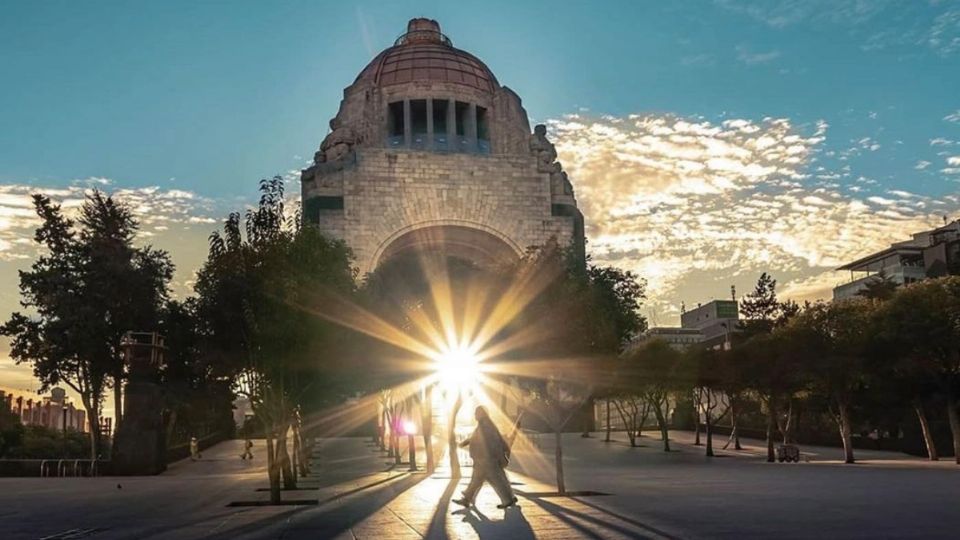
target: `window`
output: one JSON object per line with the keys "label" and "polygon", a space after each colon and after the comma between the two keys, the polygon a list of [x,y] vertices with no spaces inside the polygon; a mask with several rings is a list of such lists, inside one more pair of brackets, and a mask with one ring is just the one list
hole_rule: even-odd
{"label": "window", "polygon": [[[489,128],[489,109],[469,103],[439,99],[413,99],[389,103],[386,122],[387,126],[386,142],[388,147],[406,147],[444,151],[490,153]],[[432,147],[427,135],[431,131],[432,126]],[[431,103],[431,113],[428,117],[428,103]],[[452,140],[447,130],[453,130]],[[450,121],[456,123],[452,127]]]}
{"label": "window", "polygon": [[456,123],[456,135],[466,138],[467,134],[466,126],[469,121],[469,104],[459,101],[455,103]]}
{"label": "window", "polygon": [[411,125],[412,139],[411,143],[414,148],[425,148],[427,144],[428,120],[427,115],[426,100],[410,100],[411,118]]}
{"label": "window", "polygon": [[476,107],[477,115],[477,138],[483,140],[489,140],[487,113],[487,109],[483,107]]}
{"label": "window", "polygon": [[444,99],[440,100],[435,99],[432,104],[433,110],[434,149],[443,151],[449,149],[447,131],[448,105],[448,101]]}
{"label": "window", "polygon": [[401,100],[400,102],[394,102],[389,104],[388,119],[388,146],[402,146],[404,143],[404,134],[405,130],[404,117],[404,104]]}

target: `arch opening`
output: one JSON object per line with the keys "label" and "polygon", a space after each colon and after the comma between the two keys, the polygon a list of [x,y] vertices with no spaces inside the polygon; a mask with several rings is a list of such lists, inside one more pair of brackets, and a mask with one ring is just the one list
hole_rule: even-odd
{"label": "arch opening", "polygon": [[392,259],[423,254],[441,255],[447,258],[482,268],[495,268],[514,263],[519,259],[519,252],[504,239],[488,231],[469,226],[447,224],[445,225],[433,225],[408,231],[390,241],[382,250],[374,265],[374,269]]}

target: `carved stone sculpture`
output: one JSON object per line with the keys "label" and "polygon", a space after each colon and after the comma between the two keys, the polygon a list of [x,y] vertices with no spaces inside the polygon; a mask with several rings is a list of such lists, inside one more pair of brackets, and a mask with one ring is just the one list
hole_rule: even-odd
{"label": "carved stone sculpture", "polygon": [[556,162],[557,154],[555,147],[546,137],[546,125],[540,124],[535,126],[534,132],[529,139],[529,146],[531,153],[537,157],[537,164],[539,172],[555,173],[560,172],[561,168],[559,163]]}
{"label": "carved stone sculpture", "polygon": [[326,136],[314,158],[315,163],[335,162],[340,160],[350,153],[353,147],[357,142],[357,138],[353,129],[347,126],[335,128],[331,133]]}

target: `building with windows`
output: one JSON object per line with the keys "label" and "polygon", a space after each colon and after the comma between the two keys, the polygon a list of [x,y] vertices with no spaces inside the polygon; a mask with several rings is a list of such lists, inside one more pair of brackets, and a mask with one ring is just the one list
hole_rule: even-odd
{"label": "building with windows", "polygon": [[651,327],[646,331],[638,342],[638,344],[649,340],[658,339],[664,341],[676,350],[683,350],[694,344],[702,342],[703,334],[697,329],[674,327]]}
{"label": "building with windows", "polygon": [[681,313],[681,327],[654,327],[649,329],[635,342],[635,346],[649,340],[658,339],[665,341],[678,350],[685,349],[695,344],[711,347],[728,347],[731,334],[739,331],[739,317],[738,302],[731,300],[713,300],[694,309]]}
{"label": "building with windows", "polygon": [[19,417],[22,424],[40,426],[59,431],[74,430],[81,432],[87,432],[86,412],[81,408],[77,408],[66,396],[66,392],[61,388],[53,388],[49,397],[30,397],[12,392],[0,391],[0,403]]}
{"label": "building with windows", "polygon": [[711,347],[718,346],[728,346],[730,335],[735,332],[739,331],[739,315],[738,302],[731,300],[713,300],[705,304],[696,307],[681,314],[681,328],[696,329],[702,334],[701,344]]}
{"label": "building with windows", "polygon": [[842,266],[837,269],[850,272],[850,278],[833,289],[834,300],[855,296],[882,273],[888,279],[899,285],[909,284],[926,278],[960,274],[960,221],[954,221],[938,228],[913,234],[911,239],[893,244],[885,249],[868,255]]}
{"label": "building with windows", "polygon": [[332,237],[345,240],[353,251],[362,276],[392,257],[427,249],[479,264],[494,264],[519,258],[528,247],[543,245],[554,238],[560,246],[574,246],[582,256],[584,248],[584,226],[572,186],[542,125],[532,131],[519,96],[498,81],[489,68],[474,55],[456,48],[434,20],[414,18],[393,46],[378,54],[346,89],[337,114],[310,167],[301,172],[304,218]]}

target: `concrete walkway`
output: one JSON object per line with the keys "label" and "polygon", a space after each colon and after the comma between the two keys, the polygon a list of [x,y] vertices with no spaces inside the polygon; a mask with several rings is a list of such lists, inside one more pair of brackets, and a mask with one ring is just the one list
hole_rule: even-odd
{"label": "concrete walkway", "polygon": [[673,452],[664,453],[657,439],[642,437],[640,448],[630,448],[621,434],[614,434],[614,442],[604,443],[600,434],[586,440],[573,433],[564,437],[564,462],[568,490],[596,490],[610,495],[555,497],[552,435],[518,440],[509,473],[520,500],[519,509],[499,510],[491,487],[481,490],[476,510],[467,511],[449,503],[464,488],[466,480],[452,481],[443,467],[433,475],[408,472],[363,439],[327,439],[317,442],[313,475],[301,479],[301,490],[283,492],[283,500],[311,502],[308,506],[227,506],[232,502],[267,501],[264,444],[257,440],[253,462],[239,460],[243,441],[228,441],[206,451],[201,462],[180,461],[159,477],[91,478],[0,478],[0,539],[70,538],[115,539],[168,538],[263,539],[334,538],[511,538],[824,538],[955,538],[959,528],[960,468],[946,460],[934,464],[897,453],[860,452],[863,463],[851,466],[838,463],[838,449],[805,448],[812,461],[795,464],[765,464],[761,441],[748,441],[745,451],[720,451],[717,458],[704,458],[703,448],[691,445],[691,433],[671,433]]}

